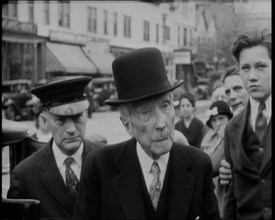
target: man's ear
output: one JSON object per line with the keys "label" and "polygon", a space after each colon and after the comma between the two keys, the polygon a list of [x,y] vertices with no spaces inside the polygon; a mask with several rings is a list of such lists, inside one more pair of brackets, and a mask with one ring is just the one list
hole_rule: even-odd
{"label": "man's ear", "polygon": [[120,116],[120,119],[123,125],[127,131],[130,136],[133,137],[135,137],[133,135],[131,123],[130,124],[129,120],[124,117]]}
{"label": "man's ear", "polygon": [[47,121],[47,116],[42,112],[41,112],[40,116],[43,122],[46,126],[48,129],[49,129]]}

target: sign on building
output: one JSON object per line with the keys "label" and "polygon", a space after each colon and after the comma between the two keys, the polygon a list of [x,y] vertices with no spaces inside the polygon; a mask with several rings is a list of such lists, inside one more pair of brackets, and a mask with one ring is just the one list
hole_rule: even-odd
{"label": "sign on building", "polygon": [[174,54],[175,52],[174,63],[177,64],[190,64],[191,62],[191,51],[187,51],[188,50],[184,51],[175,51]]}

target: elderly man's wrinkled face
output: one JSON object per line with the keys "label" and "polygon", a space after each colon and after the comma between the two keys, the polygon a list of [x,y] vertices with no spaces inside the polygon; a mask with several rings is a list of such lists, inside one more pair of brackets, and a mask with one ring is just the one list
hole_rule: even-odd
{"label": "elderly man's wrinkled face", "polygon": [[170,92],[164,95],[158,96],[145,101],[139,102],[131,110],[129,117],[121,118],[124,125],[131,136],[137,139],[140,144],[145,152],[153,159],[158,159],[162,155],[170,151],[173,143],[174,129],[174,125],[175,113],[173,105],[173,98]]}
{"label": "elderly man's wrinkled face", "polygon": [[55,142],[58,147],[61,151],[67,155],[71,155],[77,151],[81,144],[84,139],[85,135],[87,119],[87,113],[88,112],[84,111],[82,113],[70,116],[59,116],[52,114],[49,112],[45,111],[42,116],[46,122],[47,125],[51,132]]}

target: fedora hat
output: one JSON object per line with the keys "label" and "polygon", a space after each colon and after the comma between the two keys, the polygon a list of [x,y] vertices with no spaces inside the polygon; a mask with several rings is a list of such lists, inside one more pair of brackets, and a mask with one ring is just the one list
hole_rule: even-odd
{"label": "fedora hat", "polygon": [[118,105],[136,101],[171,91],[180,86],[183,82],[183,80],[178,81],[172,85],[170,83],[167,76],[164,61],[160,50],[156,48],[148,47],[150,48],[143,48],[132,51],[124,54],[115,59],[112,64],[112,67],[117,94],[117,98],[108,99],[104,102],[109,105]]}
{"label": "fedora hat", "polygon": [[37,87],[31,90],[31,93],[37,96],[40,100],[42,110],[45,109],[53,114],[57,115],[66,116],[78,114],[85,110],[89,107],[89,103],[86,96],[85,92],[85,88],[92,79],[91,77],[79,76],[73,76],[69,77],[57,77],[52,80],[48,83]]}

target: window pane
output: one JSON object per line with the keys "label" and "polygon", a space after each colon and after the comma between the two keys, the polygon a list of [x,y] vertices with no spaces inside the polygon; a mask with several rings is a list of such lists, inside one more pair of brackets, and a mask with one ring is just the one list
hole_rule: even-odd
{"label": "window pane", "polygon": [[118,23],[117,18],[117,13],[114,13],[114,35],[117,36],[117,21]]}
{"label": "window pane", "polygon": [[104,10],[104,22],[103,20],[104,24],[104,34],[108,34],[108,14],[106,10]]}
{"label": "window pane", "polygon": [[44,24],[48,25],[50,23],[49,18],[50,17],[49,12],[49,1],[44,1]]}
{"label": "window pane", "polygon": [[34,10],[33,1],[29,1],[28,5],[29,11],[29,22],[34,22]]}

